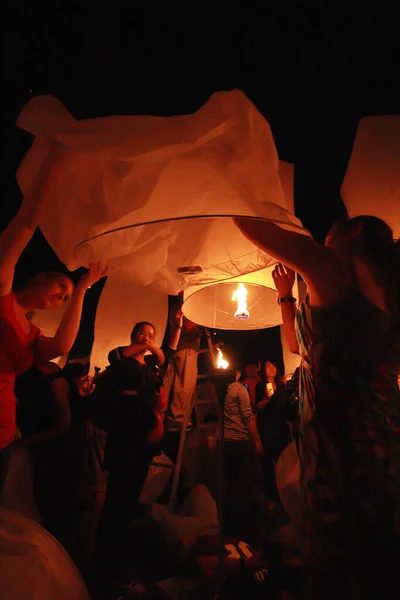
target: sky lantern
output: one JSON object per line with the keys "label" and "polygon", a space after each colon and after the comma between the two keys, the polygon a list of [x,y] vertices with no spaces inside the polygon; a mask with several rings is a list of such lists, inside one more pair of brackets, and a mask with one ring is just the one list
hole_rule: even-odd
{"label": "sky lantern", "polygon": [[[43,161],[55,144],[66,149],[64,165],[40,224],[45,237],[63,263],[71,270],[88,265],[91,260],[100,260],[108,264],[110,275],[103,289],[96,320],[94,353],[98,353],[100,367],[105,360],[106,351],[121,342],[123,322],[127,333],[152,296],[152,318],[156,325],[167,322],[167,296],[184,292],[183,314],[198,324],[225,329],[256,329],[281,324],[281,319],[271,275],[275,260],[246,239],[233,222],[232,216],[243,216],[271,220],[290,230],[306,233],[293,211],[293,166],[279,161],[269,124],[247,97],[239,90],[215,93],[195,114],[169,117],[137,116],[120,116],[76,120],[58,99],[48,95],[32,98],[20,113],[17,124],[36,138],[20,166],[16,177],[23,193],[31,186]],[[234,317],[237,310],[231,298],[240,283],[246,287],[248,312],[242,311],[243,318]],[[121,293],[124,286],[135,286],[135,294]],[[113,335],[103,333],[117,320]],[[221,284],[225,290],[221,294],[217,284]],[[158,331],[161,338],[164,332],[162,325]],[[100,336],[102,349],[98,348]]]}
{"label": "sky lantern", "polygon": [[341,190],[342,197],[350,217],[361,215],[373,215],[386,221],[393,229],[395,238],[400,238],[400,114],[396,115],[374,116],[361,119],[357,131],[351,156]]}
{"label": "sky lantern", "polygon": [[279,161],[269,124],[247,97],[238,90],[216,93],[194,114],[170,117],[136,116],[119,116],[80,120],[75,119],[58,99],[51,96],[41,96],[31,99],[19,115],[17,124],[34,135],[35,139],[18,170],[17,179],[23,192],[29,188],[52,144],[67,148],[67,158],[40,224],[41,230],[60,259],[71,270],[87,265],[93,259],[108,262],[109,272],[116,272],[124,279],[173,295],[191,286],[213,283],[265,268],[275,262],[245,238],[232,221],[233,215],[272,220],[291,230],[303,231],[301,223],[287,206],[279,172]]}

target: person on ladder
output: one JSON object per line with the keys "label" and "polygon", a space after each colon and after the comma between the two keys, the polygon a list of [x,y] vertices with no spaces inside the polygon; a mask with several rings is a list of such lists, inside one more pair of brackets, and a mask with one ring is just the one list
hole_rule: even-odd
{"label": "person on ladder", "polygon": [[[167,368],[164,380],[164,387],[168,400],[168,407],[165,419],[165,432],[163,450],[172,461],[176,461],[181,433],[186,411],[190,411],[198,377],[198,358],[201,336],[201,327],[183,316],[181,333],[176,351]],[[177,307],[172,307],[170,314],[170,327],[177,310]],[[187,429],[191,430],[192,424],[188,420]]]}

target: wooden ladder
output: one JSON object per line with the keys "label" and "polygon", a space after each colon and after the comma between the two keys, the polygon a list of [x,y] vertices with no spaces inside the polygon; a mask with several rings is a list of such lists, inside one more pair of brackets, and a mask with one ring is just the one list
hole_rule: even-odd
{"label": "wooden ladder", "polygon": [[[184,417],[180,437],[176,462],[174,472],[169,503],[170,511],[175,509],[180,476],[185,448],[187,429],[194,408],[196,418],[196,427],[199,433],[198,440],[200,444],[200,436],[201,430],[208,427],[204,422],[204,416],[206,413],[206,409],[215,404],[215,400],[199,399],[195,390],[191,400],[188,404]],[[202,338],[200,344],[198,365],[202,362],[200,357],[207,356],[209,365],[206,364],[204,369],[198,373],[197,381],[198,383],[207,378],[209,374],[209,367],[215,364],[216,354],[210,333],[207,328],[203,328]],[[206,348],[202,346],[206,340]]]}

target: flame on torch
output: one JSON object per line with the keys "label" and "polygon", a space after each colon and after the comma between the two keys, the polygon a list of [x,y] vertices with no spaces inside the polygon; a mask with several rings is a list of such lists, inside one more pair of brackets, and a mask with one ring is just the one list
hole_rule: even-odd
{"label": "flame on torch", "polygon": [[250,314],[247,307],[246,297],[248,293],[246,288],[243,283],[239,283],[237,288],[234,292],[232,297],[232,301],[237,301],[237,309],[234,315],[236,319],[245,319],[249,318]]}
{"label": "flame on torch", "polygon": [[217,349],[218,353],[217,368],[227,369],[229,367],[229,363],[223,358],[223,354],[219,347]]}

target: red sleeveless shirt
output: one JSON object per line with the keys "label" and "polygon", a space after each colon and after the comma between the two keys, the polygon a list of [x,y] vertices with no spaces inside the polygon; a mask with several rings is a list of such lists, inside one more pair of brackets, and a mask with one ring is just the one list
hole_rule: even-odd
{"label": "red sleeveless shirt", "polygon": [[12,442],[15,436],[16,428],[16,400],[14,389],[15,377],[29,368],[34,363],[34,351],[35,341],[41,330],[31,323],[30,333],[25,334],[16,316],[15,309],[16,300],[12,292],[4,296],[0,296],[0,449],[4,448]]}

